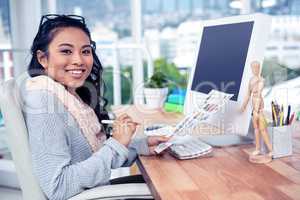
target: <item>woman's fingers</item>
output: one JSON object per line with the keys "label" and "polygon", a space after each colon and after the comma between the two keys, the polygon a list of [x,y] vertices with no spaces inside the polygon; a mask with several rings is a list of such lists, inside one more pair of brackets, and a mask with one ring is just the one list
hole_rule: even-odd
{"label": "woman's fingers", "polygon": [[136,126],[141,124],[137,122],[134,122],[131,117],[126,114],[125,114],[121,115],[121,116],[117,118],[117,121],[120,123],[128,124],[132,125],[131,124]]}
{"label": "woman's fingers", "polygon": [[156,146],[149,146],[149,149],[150,155],[155,155],[156,154],[155,150]]}
{"label": "woman's fingers", "polygon": [[155,149],[157,146],[158,145],[161,143],[166,142],[170,139],[170,137],[160,136],[149,136],[148,139],[148,147],[151,155],[153,155],[158,154],[155,151]]}
{"label": "woman's fingers", "polygon": [[[149,149],[150,155],[157,155],[156,150],[155,152],[155,148],[158,146],[149,146]],[[162,151],[164,152],[159,153],[159,155],[164,153],[167,151]]]}
{"label": "woman's fingers", "polygon": [[167,142],[170,138],[171,137],[161,136],[149,136],[148,139],[148,145],[151,146],[157,145],[163,142]]}
{"label": "woman's fingers", "polygon": [[113,128],[114,132],[122,132],[124,134],[128,134],[133,135],[135,133],[136,129],[137,123],[133,122],[122,122],[118,121],[113,124]]}
{"label": "woman's fingers", "polygon": [[134,124],[122,123],[116,123],[115,125],[114,123],[112,137],[114,138],[122,144],[126,146],[130,143],[132,137],[135,132],[136,126]]}
{"label": "woman's fingers", "polygon": [[[155,152],[155,148],[158,146],[151,146],[149,147],[150,155],[157,155],[156,150]],[[164,152],[159,153],[161,154]]]}
{"label": "woman's fingers", "polygon": [[133,119],[129,116],[130,115],[125,114],[120,115],[117,119],[119,121],[128,121]]}

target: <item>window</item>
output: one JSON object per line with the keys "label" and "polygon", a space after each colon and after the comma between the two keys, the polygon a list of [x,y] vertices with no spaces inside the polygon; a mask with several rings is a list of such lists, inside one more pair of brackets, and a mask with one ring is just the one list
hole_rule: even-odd
{"label": "window", "polygon": [[12,56],[11,45],[10,29],[9,10],[9,1],[7,0],[2,0],[4,1],[0,1],[0,80],[4,80],[9,78],[13,76]]}

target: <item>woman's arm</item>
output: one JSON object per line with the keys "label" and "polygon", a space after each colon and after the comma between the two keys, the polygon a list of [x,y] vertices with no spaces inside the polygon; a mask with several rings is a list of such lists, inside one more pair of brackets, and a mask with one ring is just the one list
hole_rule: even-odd
{"label": "woman's arm", "polygon": [[133,139],[129,146],[129,154],[128,161],[124,164],[127,165],[127,166],[132,164],[135,160],[138,154],[141,155],[155,155],[155,149],[160,143],[167,142],[170,138],[171,137],[159,136],[152,136],[146,137],[148,136],[144,136],[137,138]]}
{"label": "woman's arm", "polygon": [[77,142],[71,144],[67,137],[68,126],[66,122],[66,114],[59,109],[59,104],[55,101],[53,97],[46,92],[37,91],[28,93],[25,99],[26,107],[24,113],[29,134],[30,145],[32,154],[34,171],[39,181],[41,187],[49,199],[66,199],[79,193],[85,189],[108,183],[112,167],[121,166],[128,158],[128,149],[121,145],[112,138],[106,141],[103,147],[86,160],[76,163],[72,163],[72,157],[70,149],[70,145],[77,145]]}
{"label": "woman's arm", "polygon": [[150,155],[150,153],[148,143],[148,137],[144,136],[137,138],[133,138],[131,142],[128,147],[129,152],[128,159],[123,165],[123,167],[131,166],[135,161],[137,157],[137,155]]}

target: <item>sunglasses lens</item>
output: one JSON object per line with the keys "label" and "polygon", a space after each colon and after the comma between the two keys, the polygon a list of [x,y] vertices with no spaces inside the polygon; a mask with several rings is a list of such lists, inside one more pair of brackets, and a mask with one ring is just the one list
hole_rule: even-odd
{"label": "sunglasses lens", "polygon": [[49,20],[54,20],[59,17],[64,17],[77,20],[84,24],[85,24],[85,20],[82,16],[74,15],[61,15],[53,14],[50,14],[42,16],[40,24],[40,26],[44,23]]}
{"label": "sunglasses lens", "polygon": [[95,50],[96,50],[96,44],[93,40],[91,43],[91,47]]}

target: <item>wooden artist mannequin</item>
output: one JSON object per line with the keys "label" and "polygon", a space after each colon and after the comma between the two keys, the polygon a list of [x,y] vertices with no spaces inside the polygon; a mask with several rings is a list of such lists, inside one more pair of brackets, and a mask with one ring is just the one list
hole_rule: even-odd
{"label": "wooden artist mannequin", "polygon": [[[251,63],[251,67],[253,75],[250,80],[247,95],[243,104],[241,108],[241,112],[244,112],[251,97],[252,109],[252,123],[254,128],[255,138],[255,149],[250,156],[250,161],[257,163],[266,163],[272,161],[272,147],[267,130],[267,125],[265,121],[263,110],[264,108],[264,104],[262,95],[262,91],[264,86],[264,80],[261,76],[260,63],[256,61]],[[260,148],[260,144],[261,136],[268,149],[269,153],[265,155],[261,155]]]}

